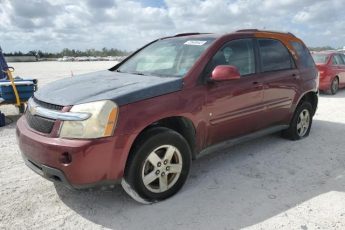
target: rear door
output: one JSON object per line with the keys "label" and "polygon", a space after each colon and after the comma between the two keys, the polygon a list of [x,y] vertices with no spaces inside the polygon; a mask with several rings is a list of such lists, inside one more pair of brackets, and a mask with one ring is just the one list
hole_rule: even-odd
{"label": "rear door", "polygon": [[225,81],[207,83],[207,102],[206,104],[209,117],[209,121],[207,145],[210,145],[225,140],[243,135],[257,130],[258,123],[261,121],[263,108],[261,103],[263,98],[263,86],[260,81],[259,77],[256,73],[256,69],[254,45],[254,39],[244,39],[234,40],[227,43],[218,51],[211,60],[206,69],[206,75],[210,76],[214,68],[218,65],[232,65],[237,67],[241,75],[240,79]]}
{"label": "rear door", "polygon": [[292,104],[297,92],[299,91],[299,86],[301,82],[299,70],[297,69],[292,56],[289,51],[281,41],[274,39],[263,38],[261,39],[257,39],[257,43],[260,57],[260,77],[264,85],[264,91],[263,102],[265,109],[265,119],[260,123],[261,127],[259,128],[266,128],[275,125],[286,124],[290,115]]}

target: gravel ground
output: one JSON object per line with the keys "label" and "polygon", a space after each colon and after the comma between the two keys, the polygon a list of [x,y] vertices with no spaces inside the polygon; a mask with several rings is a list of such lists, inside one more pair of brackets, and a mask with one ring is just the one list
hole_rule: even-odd
{"label": "gravel ground", "polygon": [[[259,229],[345,229],[345,137],[345,89],[334,96],[321,95],[319,106],[309,138],[294,142],[281,139],[278,135],[272,135],[216,152],[193,162],[191,174],[184,188],[175,196],[165,201],[151,205],[142,205],[135,202],[124,193],[120,185],[113,189],[92,191],[73,191],[52,183],[37,175],[24,165],[17,146],[15,136],[15,122],[0,129],[0,229],[55,229],[59,228],[70,229],[234,229],[242,228]],[[93,63],[14,63],[18,74],[22,76],[36,76],[43,84],[58,78],[70,75],[71,69],[74,74],[107,68],[114,64],[107,62],[95,62]],[[13,120],[19,119],[13,106],[0,106],[1,110]]]}

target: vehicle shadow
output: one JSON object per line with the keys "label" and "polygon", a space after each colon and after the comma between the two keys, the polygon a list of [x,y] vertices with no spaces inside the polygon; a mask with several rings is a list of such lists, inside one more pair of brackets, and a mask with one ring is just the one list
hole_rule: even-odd
{"label": "vehicle shadow", "polygon": [[322,97],[329,98],[345,98],[345,89],[339,89],[339,91],[334,95],[330,95],[322,92],[321,91],[319,95]]}
{"label": "vehicle shadow", "polygon": [[150,205],[142,205],[134,201],[123,192],[120,185],[111,190],[101,191],[74,191],[67,189],[60,185],[56,185],[56,191],[63,202],[73,210],[85,218],[97,224],[114,229],[212,229],[236,229],[254,225],[275,216],[317,196],[333,191],[345,191],[345,156],[343,148],[343,133],[345,129],[345,124],[315,120],[309,137],[303,140],[293,142],[280,138],[277,134],[264,137],[235,146],[217,151],[193,162],[190,176],[182,190],[175,196],[165,201]]}
{"label": "vehicle shadow", "polygon": [[2,129],[6,130],[4,129],[12,129],[16,127],[16,123],[18,120],[22,115],[21,114],[19,115],[4,115],[6,116],[5,119],[6,125],[2,127],[0,127],[0,131]]}

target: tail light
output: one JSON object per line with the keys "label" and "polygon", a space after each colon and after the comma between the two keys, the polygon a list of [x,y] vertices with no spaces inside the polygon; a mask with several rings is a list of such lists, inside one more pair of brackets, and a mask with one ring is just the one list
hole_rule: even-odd
{"label": "tail light", "polygon": [[319,74],[319,78],[324,78],[326,76],[327,72],[327,67],[322,65],[317,65],[318,70]]}

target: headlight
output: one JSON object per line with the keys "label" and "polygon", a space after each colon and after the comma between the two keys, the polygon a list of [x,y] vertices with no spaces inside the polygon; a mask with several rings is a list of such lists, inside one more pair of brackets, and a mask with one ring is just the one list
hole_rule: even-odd
{"label": "headlight", "polygon": [[60,137],[67,138],[77,138],[81,139],[83,138],[87,139],[92,138],[96,138],[112,136],[115,128],[118,114],[118,107],[114,102],[106,100],[107,101],[100,101],[77,105],[73,106],[70,112],[83,113],[88,113],[92,115],[86,120],[80,121],[64,121],[60,131]]}

